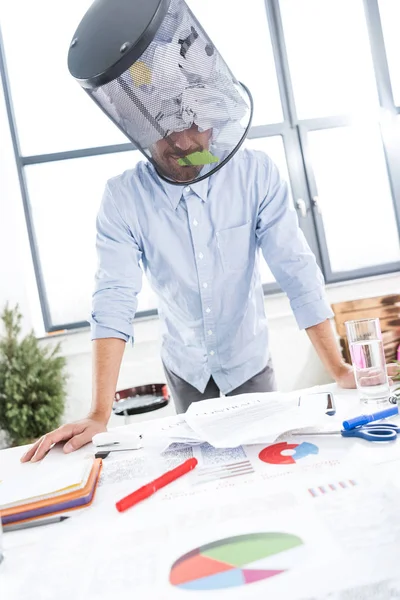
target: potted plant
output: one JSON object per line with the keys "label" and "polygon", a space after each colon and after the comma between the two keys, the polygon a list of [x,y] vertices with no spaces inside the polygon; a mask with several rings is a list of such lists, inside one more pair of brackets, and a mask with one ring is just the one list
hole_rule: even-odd
{"label": "potted plant", "polygon": [[41,346],[39,341],[32,332],[20,340],[22,316],[17,305],[12,310],[6,306],[0,318],[3,332],[0,331],[0,429],[5,431],[11,445],[17,445],[30,443],[47,432],[59,426],[64,409],[66,394],[65,358],[60,354],[60,343],[53,349]]}

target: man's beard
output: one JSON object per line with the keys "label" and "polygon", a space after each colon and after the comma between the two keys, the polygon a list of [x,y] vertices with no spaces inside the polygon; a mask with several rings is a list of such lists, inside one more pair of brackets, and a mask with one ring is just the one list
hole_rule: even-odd
{"label": "man's beard", "polygon": [[191,149],[184,153],[164,155],[159,158],[158,154],[152,155],[154,161],[157,169],[161,174],[167,178],[175,181],[184,183],[192,181],[198,177],[204,165],[182,165],[178,164],[178,160],[183,158],[195,152],[200,152],[204,149],[200,146],[195,149]]}
{"label": "man's beard", "polygon": [[169,164],[168,172],[165,172],[162,166],[158,166],[162,172],[166,177],[182,183],[189,182],[197,178],[202,170],[203,166],[182,166],[177,164],[173,165],[172,160]]}

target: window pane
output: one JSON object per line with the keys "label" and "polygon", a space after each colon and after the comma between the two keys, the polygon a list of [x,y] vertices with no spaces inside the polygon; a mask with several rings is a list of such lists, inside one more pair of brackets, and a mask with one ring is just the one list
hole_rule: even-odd
{"label": "window pane", "polygon": [[[53,324],[69,323],[87,320],[91,309],[91,298],[94,286],[94,278],[97,262],[95,247],[95,221],[107,179],[133,167],[142,158],[138,151],[120,153],[41,164],[26,167],[26,175],[39,251],[39,255]],[[139,297],[139,311],[155,307],[155,297],[144,277],[144,285]]]}
{"label": "window pane", "polygon": [[332,272],[347,271],[400,260],[399,237],[380,135],[378,127],[369,127],[365,126],[358,128],[339,128],[309,132],[309,142],[312,167],[315,175]]}
{"label": "window pane", "polygon": [[250,90],[253,96],[255,105],[253,125],[267,124],[281,122],[283,118],[279,92],[264,0],[251,0],[243,11],[243,5],[227,0],[187,0],[189,6],[214,43],[236,78],[244,83]]}
{"label": "window pane", "polygon": [[379,0],[379,7],[384,35],[386,51],[390,71],[392,88],[394,97],[395,104],[400,107],[400,67],[399,63],[400,51],[400,38],[399,34],[400,14],[400,4],[399,0]]}
{"label": "window pane", "polygon": [[372,60],[362,0],[280,0],[285,39],[298,116],[300,119],[321,117],[349,113],[376,110],[378,99],[374,76]]}
{"label": "window pane", "polygon": [[[265,152],[273,161],[277,166],[281,176],[288,184],[290,199],[293,203],[288,170],[283,140],[281,136],[272,136],[265,138],[260,138],[246,139],[244,143],[244,147]],[[263,283],[271,283],[276,281],[263,257],[260,252],[260,268],[262,280]]]}
{"label": "window pane", "polygon": [[34,2],[19,2],[7,1],[2,11],[1,22],[18,134],[23,156],[126,142],[129,141],[101,111],[73,79],[67,70],[67,55],[70,41],[79,22],[92,0],[70,0],[64,4],[51,0],[38,0]]}

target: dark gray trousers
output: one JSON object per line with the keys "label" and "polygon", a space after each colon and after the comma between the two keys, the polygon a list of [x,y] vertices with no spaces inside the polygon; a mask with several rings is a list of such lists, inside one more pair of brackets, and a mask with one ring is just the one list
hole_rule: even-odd
{"label": "dark gray trousers", "polygon": [[[194,402],[219,397],[221,393],[213,378],[211,377],[203,393],[169,370],[164,365],[164,369],[169,389],[173,399],[177,413],[184,413],[192,402]],[[248,393],[259,393],[276,391],[276,382],[271,359],[265,368],[257,374],[237,388],[226,394],[226,396],[231,396]]]}

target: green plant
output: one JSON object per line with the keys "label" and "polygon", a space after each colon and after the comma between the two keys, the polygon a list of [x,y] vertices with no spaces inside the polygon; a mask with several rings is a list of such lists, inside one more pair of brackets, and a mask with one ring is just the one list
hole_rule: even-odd
{"label": "green plant", "polygon": [[0,338],[0,428],[7,432],[13,445],[29,443],[38,437],[58,426],[64,409],[66,389],[65,358],[60,355],[60,344],[53,349],[42,347],[32,332],[20,340],[22,316],[17,305],[12,310],[6,306],[1,316],[3,324],[4,334]]}

